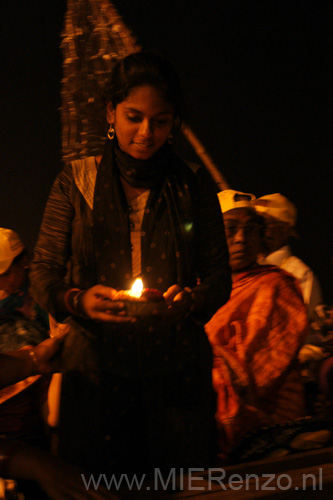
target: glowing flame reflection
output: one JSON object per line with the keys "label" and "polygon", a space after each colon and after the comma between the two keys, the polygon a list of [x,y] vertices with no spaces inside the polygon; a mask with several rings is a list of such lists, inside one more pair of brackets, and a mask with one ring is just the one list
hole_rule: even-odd
{"label": "glowing flame reflection", "polygon": [[143,284],[141,278],[137,278],[134,283],[131,290],[131,295],[136,297],[140,297],[143,289]]}

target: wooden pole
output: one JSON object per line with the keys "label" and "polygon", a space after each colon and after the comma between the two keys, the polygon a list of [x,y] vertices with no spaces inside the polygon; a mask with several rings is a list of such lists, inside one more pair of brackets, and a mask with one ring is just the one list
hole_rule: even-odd
{"label": "wooden pole", "polygon": [[183,123],[182,132],[193,148],[198,157],[199,157],[211,175],[220,190],[230,189],[226,180],[208,153],[206,149],[201,142],[197,137],[192,130],[187,124]]}

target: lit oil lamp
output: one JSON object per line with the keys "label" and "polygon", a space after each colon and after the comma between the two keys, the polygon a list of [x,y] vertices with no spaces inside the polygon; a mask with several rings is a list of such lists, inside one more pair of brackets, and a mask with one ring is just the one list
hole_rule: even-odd
{"label": "lit oil lamp", "polygon": [[141,279],[142,278],[137,278],[134,282],[129,294],[131,297],[135,297],[140,298],[143,290],[143,283]]}
{"label": "lit oil lamp", "polygon": [[134,282],[130,290],[117,291],[114,296],[113,300],[120,300],[125,302],[125,309],[128,315],[138,317],[149,316],[158,309],[158,303],[161,304],[166,305],[164,301],[163,294],[158,290],[143,287],[143,283],[141,278],[137,278]]}

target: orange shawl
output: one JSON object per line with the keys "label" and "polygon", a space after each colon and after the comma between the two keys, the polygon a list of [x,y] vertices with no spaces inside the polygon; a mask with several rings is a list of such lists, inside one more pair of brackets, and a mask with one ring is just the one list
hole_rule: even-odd
{"label": "orange shawl", "polygon": [[307,332],[308,324],[306,311],[300,291],[293,277],[275,266],[261,266],[254,269],[238,274],[234,280],[230,299],[212,318],[207,324],[205,328],[214,352],[213,384],[217,395],[217,407],[216,418],[219,431],[219,440],[221,452],[228,453],[246,433],[261,426],[277,423],[282,423],[304,415],[303,389],[297,361],[297,355]]}

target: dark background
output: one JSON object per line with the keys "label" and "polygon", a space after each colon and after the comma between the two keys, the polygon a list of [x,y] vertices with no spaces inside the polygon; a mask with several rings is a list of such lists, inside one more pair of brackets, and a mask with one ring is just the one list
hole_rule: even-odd
{"label": "dark background", "polygon": [[[179,71],[186,92],[188,109],[187,121],[205,146],[232,188],[260,196],[280,191],[295,203],[299,211],[298,228],[300,237],[295,246],[296,253],[315,270],[322,285],[326,301],[332,303],[333,258],[332,253],[332,130],[331,126],[332,92],[332,0],[267,0],[259,1],[219,0],[187,1],[118,0],[114,3],[128,28],[132,29],[141,47],[160,51],[171,60]],[[31,250],[36,240],[44,206],[52,183],[61,167],[61,128],[59,115],[62,58],[60,40],[66,6],[66,0],[0,0],[1,42],[1,114],[0,226],[17,230]],[[189,159],[196,159],[191,149],[182,140],[176,147]]]}

